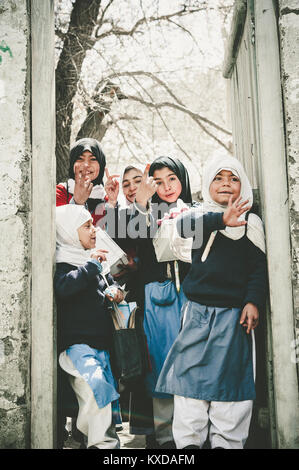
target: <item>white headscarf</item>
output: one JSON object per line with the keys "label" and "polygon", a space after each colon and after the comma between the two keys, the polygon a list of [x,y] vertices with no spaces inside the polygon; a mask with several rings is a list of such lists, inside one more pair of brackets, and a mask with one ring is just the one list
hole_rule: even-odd
{"label": "white headscarf", "polygon": [[[204,168],[202,185],[203,207],[204,212],[224,212],[226,207],[215,202],[210,195],[210,186],[215,176],[222,170],[226,170],[230,171],[240,179],[241,185],[240,195],[243,201],[248,200],[248,205],[252,207],[253,199],[253,195],[251,185],[240,161],[234,157],[228,156],[218,156],[208,160]],[[251,213],[248,218],[247,225],[247,237],[259,248],[265,253],[265,240],[263,226],[261,219],[256,215]],[[237,240],[243,237],[245,233],[245,226],[238,227],[227,227],[223,230],[220,231],[223,235],[234,240]],[[240,218],[240,220],[245,220],[245,212]]]}
{"label": "white headscarf", "polygon": [[64,262],[76,266],[82,266],[90,259],[91,251],[93,250],[87,250],[83,248],[79,239],[78,228],[82,226],[86,222],[92,218],[90,213],[82,205],[68,204],[62,206],[56,207],[56,262],[60,263]]}
{"label": "white headscarf", "polygon": [[119,206],[121,209],[126,208],[131,208],[133,207],[133,203],[132,203],[128,200],[124,194],[122,185],[125,173],[125,169],[129,166],[132,166],[132,170],[135,169],[143,174],[144,173],[145,165],[142,169],[142,166],[137,164],[138,165],[133,164],[131,165],[126,165],[128,166],[124,169],[120,178],[118,202]]}

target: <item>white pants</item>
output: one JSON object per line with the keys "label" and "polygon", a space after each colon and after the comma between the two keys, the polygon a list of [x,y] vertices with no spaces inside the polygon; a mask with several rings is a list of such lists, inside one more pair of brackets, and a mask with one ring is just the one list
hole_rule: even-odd
{"label": "white pants", "polygon": [[181,449],[189,445],[195,445],[202,447],[209,433],[211,448],[220,447],[228,449],[242,449],[248,436],[252,412],[253,401],[251,400],[236,402],[220,402],[212,401],[210,402],[174,395],[174,404],[173,434],[177,449]]}
{"label": "white pants", "polygon": [[88,439],[87,447],[93,446],[102,449],[116,449],[120,447],[119,439],[115,430],[115,426],[112,422],[112,414],[111,403],[100,409],[98,406],[91,388],[88,384],[74,367],[72,362],[65,352],[62,352],[59,358],[59,362],[61,366],[69,375],[70,383],[76,395],[79,406],[79,410],[76,424],[79,431],[81,431]]}
{"label": "white pants", "polygon": [[173,421],[173,415],[174,407],[173,398],[165,399],[153,398],[153,406],[154,424],[156,440],[159,445],[161,445],[169,441],[173,441],[172,425]]}

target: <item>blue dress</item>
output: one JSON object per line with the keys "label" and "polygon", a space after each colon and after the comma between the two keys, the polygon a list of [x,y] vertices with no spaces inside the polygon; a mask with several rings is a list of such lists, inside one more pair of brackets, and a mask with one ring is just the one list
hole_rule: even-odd
{"label": "blue dress", "polygon": [[209,401],[239,401],[255,399],[255,391],[253,365],[252,342],[251,335],[247,334],[245,328],[240,324],[241,308],[225,308],[206,306],[188,300],[183,309],[185,317],[184,324],[168,355],[156,386],[156,392],[165,393]]}
{"label": "blue dress", "polygon": [[181,323],[181,309],[186,299],[182,290],[178,294],[174,284],[170,279],[163,282],[152,282],[145,285],[144,329],[147,339],[152,371],[146,376],[146,387],[148,392],[152,397],[161,398],[169,398],[171,397],[163,392],[159,393],[155,392],[156,383],[167,355],[171,347],[179,332]]}

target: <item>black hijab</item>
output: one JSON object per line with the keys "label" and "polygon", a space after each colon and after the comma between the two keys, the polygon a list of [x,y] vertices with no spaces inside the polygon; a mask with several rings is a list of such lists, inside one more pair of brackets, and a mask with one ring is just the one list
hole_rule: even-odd
{"label": "black hijab", "polygon": [[84,151],[90,151],[96,158],[100,166],[99,174],[96,179],[91,182],[95,185],[103,184],[103,180],[104,172],[106,164],[106,158],[101,148],[99,143],[96,139],[92,138],[82,138],[74,143],[70,150],[70,158],[69,177],[75,180],[74,169],[74,165],[78,158],[82,155]]}
{"label": "black hijab", "polygon": [[[153,176],[155,170],[159,170],[164,167],[167,167],[177,176],[181,183],[182,189],[181,193],[179,197],[183,202],[192,204],[192,198],[190,185],[189,178],[187,170],[183,164],[176,158],[170,157],[164,157],[162,156],[155,159],[151,165],[149,171],[149,176]],[[166,203],[160,199],[157,193],[155,193],[152,198],[152,202],[157,203]]]}

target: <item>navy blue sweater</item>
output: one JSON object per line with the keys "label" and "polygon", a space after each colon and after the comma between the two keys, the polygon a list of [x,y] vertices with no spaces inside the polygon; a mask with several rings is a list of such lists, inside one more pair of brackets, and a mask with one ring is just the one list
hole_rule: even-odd
{"label": "navy blue sweater", "polygon": [[[54,281],[57,309],[57,317],[58,351],[60,352],[74,344],[86,344],[94,348],[102,350],[106,350],[110,348],[110,344],[113,326],[111,316],[108,310],[109,302],[105,297],[103,292],[107,286],[102,276],[99,275],[97,265],[91,262],[87,262],[83,267],[76,267],[66,263],[57,263]],[[113,284],[119,287],[110,274],[106,275],[109,285]]]}
{"label": "navy blue sweater", "polygon": [[177,220],[177,227],[180,234],[186,237],[192,236],[196,223],[199,223],[198,230],[202,230],[202,245],[192,249],[192,262],[191,267],[183,283],[183,289],[186,296],[189,300],[205,305],[219,307],[233,307],[242,308],[249,302],[255,304],[260,311],[264,306],[267,289],[267,274],[265,254],[249,240],[246,234],[239,240],[233,240],[219,233],[218,231],[206,261],[202,262],[201,258],[206,245],[212,231],[224,229],[222,213],[208,213],[203,215],[187,212]]}

